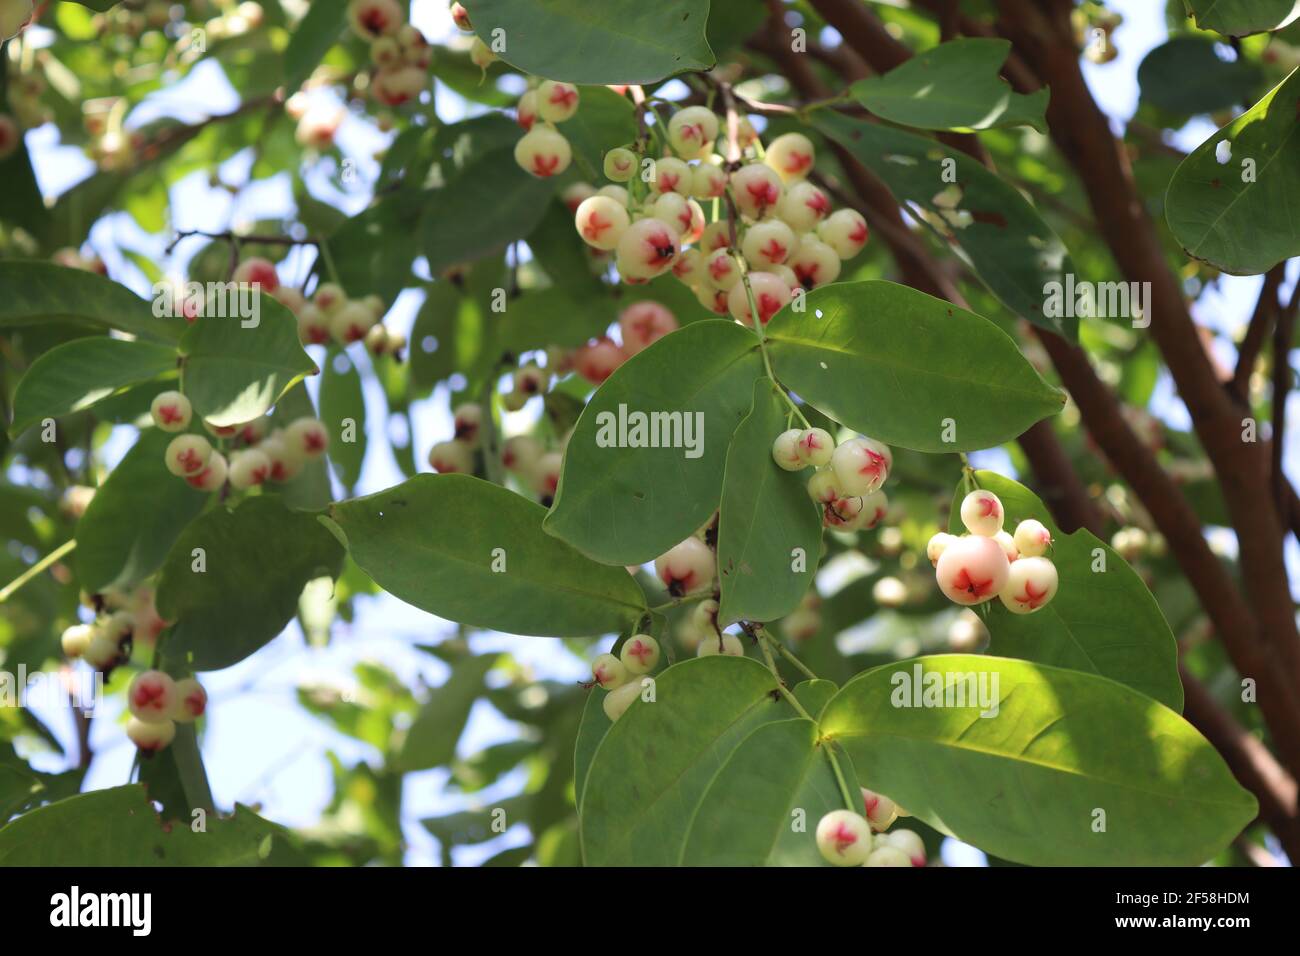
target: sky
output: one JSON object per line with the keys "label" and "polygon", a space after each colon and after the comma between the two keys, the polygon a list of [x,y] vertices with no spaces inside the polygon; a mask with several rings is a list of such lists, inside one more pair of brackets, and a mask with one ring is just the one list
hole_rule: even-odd
{"label": "sky", "polygon": [[[360,660],[381,662],[410,685],[438,686],[446,677],[445,665],[414,647],[453,635],[454,625],[387,596],[358,597],[355,623],[336,622],[329,647],[309,648],[295,622],[284,635],[236,666],[201,676],[211,698],[201,747],[217,804],[228,809],[236,802],[257,805],[264,816],[291,827],[314,824],[331,797],[332,781],[326,753],[333,750],[345,764],[379,761],[371,748],[337,733],[298,706],[296,692],[303,685],[352,686],[352,669]],[[223,231],[251,221],[293,216],[295,207],[287,174],[247,187],[236,196],[209,187],[207,173],[195,173],[172,187],[173,230]],[[1165,39],[1164,4],[1143,0],[1112,2],[1126,17],[1114,36],[1120,57],[1106,65],[1083,64],[1089,85],[1105,111],[1121,123],[1137,105],[1136,68],[1147,52]],[[472,800],[442,792],[447,770],[407,774],[402,798],[408,865],[436,865],[438,845],[417,821],[429,816],[485,807],[519,789],[523,776],[517,771]],[[93,228],[88,245],[105,258],[112,277],[148,296],[150,282],[115,249],[119,246],[144,254],[176,276],[203,241],[182,242],[171,259],[162,254],[172,234],[149,235],[125,213],[108,216]],[[356,164],[359,181],[345,193],[333,188],[329,161],[306,179],[311,192],[353,215],[365,208],[379,166],[372,156],[392,138],[350,113],[336,137],[343,155]],[[137,107],[127,122],[132,128],[165,114],[195,120],[235,109],[239,98],[217,67],[209,63]],[[509,651],[540,678],[577,681],[589,676],[586,664],[549,639],[480,634],[471,641],[476,652]],[[94,171],[79,149],[59,146],[56,128],[50,125],[27,133],[40,185],[46,196],[58,195]],[[128,781],[134,753],[113,708],[93,723],[92,745],[97,755],[86,783],[87,790],[115,786]],[[1198,318],[1235,336],[1248,319],[1261,279],[1226,277],[1198,303]],[[451,435],[447,390],[442,387],[414,407],[416,461],[423,462],[430,445]],[[510,723],[483,701],[476,704],[459,749],[463,755],[516,736]],[[357,493],[372,493],[399,483],[403,478],[385,442],[371,442]],[[441,0],[413,0],[412,21],[435,43],[456,36]],[[456,850],[456,864],[472,864],[529,839],[518,826],[490,843]],[[1177,428],[1189,425],[1166,374],[1157,390],[1151,410]],[[408,336],[423,294],[408,289],[393,306],[385,323]],[[441,117],[447,122],[480,110],[439,84],[436,93]],[[66,710],[59,708],[39,714],[75,754],[74,728]],[[980,865],[982,853],[949,839],[943,857],[951,865]],[[247,151],[221,166],[224,182],[246,183],[252,158]],[[312,263],[301,250],[281,265],[282,280],[299,285]],[[1197,121],[1178,133],[1175,144],[1191,149],[1214,131],[1207,121]],[[133,429],[118,428],[104,450],[110,463],[121,457],[133,440]],[[538,415],[539,398],[505,420],[506,435],[523,429]],[[382,421],[385,403],[377,384],[366,384],[367,420]],[[972,456],[979,465],[1015,474],[1005,453],[992,451]],[[62,758],[37,756],[32,762],[42,769],[63,770]],[[348,354],[365,369],[366,353],[353,347]],[[1292,540],[1289,561],[1300,560]]]}

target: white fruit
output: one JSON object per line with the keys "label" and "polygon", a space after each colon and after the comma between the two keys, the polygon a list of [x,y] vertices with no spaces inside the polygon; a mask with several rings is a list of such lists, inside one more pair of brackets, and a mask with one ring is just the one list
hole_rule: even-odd
{"label": "white fruit", "polygon": [[670,268],[680,249],[677,233],[667,223],[655,218],[646,218],[633,223],[624,231],[616,246],[617,265],[621,274],[630,279],[650,279],[662,274]]}
{"label": "white fruit", "polygon": [[699,538],[689,537],[655,560],[656,577],[676,596],[704,589],[713,583],[716,561],[712,550]]}
{"label": "white fruit", "polygon": [[837,866],[859,866],[865,863],[871,852],[873,842],[870,826],[866,818],[849,810],[835,810],[824,815],[818,823],[815,835],[817,846],[824,859]]}
{"label": "white fruit", "polygon": [[207,704],[207,693],[193,677],[180,680],[175,682],[175,699],[171,717],[173,721],[180,723],[190,723],[204,714]]}
{"label": "white fruit", "polygon": [[888,844],[882,844],[873,850],[863,865],[867,867],[912,867],[913,863],[905,851]]}
{"label": "white fruit", "polygon": [[203,469],[212,453],[212,448],[209,442],[201,436],[186,434],[178,436],[171,441],[165,452],[165,463],[169,472],[179,477],[185,477],[198,474]]}
{"label": "white fruit", "polygon": [[829,199],[819,187],[807,182],[800,182],[788,187],[777,208],[777,215],[797,233],[804,234],[816,229],[831,215],[831,204]]}
{"label": "white fruit", "polygon": [[262,484],[270,478],[272,463],[269,457],[261,450],[255,448],[236,453],[229,466],[228,475],[232,487],[239,491]]}
{"label": "white fruit", "polygon": [[869,232],[865,218],[854,209],[841,209],[830,214],[817,228],[818,237],[835,251],[844,260],[850,259],[859,254],[868,240]]}
{"label": "white fruit", "polygon": [[657,666],[660,656],[659,644],[652,636],[645,634],[632,635],[624,644],[620,652],[620,659],[627,671],[633,675],[643,675],[649,673]]}
{"label": "white fruit", "polygon": [[1012,566],[999,545],[992,538],[971,534],[949,543],[938,560],[936,567],[936,579],[943,593],[956,604],[969,606],[987,601],[998,595],[1006,585]]}
{"label": "white fruit", "polygon": [[743,644],[738,636],[731,634],[723,634],[719,635],[714,632],[706,632],[701,635],[700,642],[697,648],[697,657],[718,656],[744,657],[745,653]]}
{"label": "white fruit", "polygon": [[614,249],[631,223],[627,210],[620,204],[607,196],[595,195],[581,202],[575,216],[575,226],[579,234],[589,246],[606,251]]}
{"label": "white fruit", "polygon": [[603,709],[607,717],[612,721],[617,721],[639,697],[642,691],[641,678],[637,678],[614,689],[607,694],[602,702]]}
{"label": "white fruit", "polygon": [[861,788],[865,812],[868,820],[876,831],[885,831],[890,827],[897,817],[896,805],[890,798],[865,788]]}
{"label": "white fruit", "polygon": [[473,453],[469,446],[464,443],[452,440],[441,442],[434,445],[429,453],[428,460],[430,465],[440,474],[451,473],[472,474],[474,465],[473,460]]}
{"label": "white fruit", "polygon": [[866,438],[853,438],[839,444],[833,453],[830,464],[834,472],[839,491],[844,495],[857,496],[868,494],[881,486],[888,476],[889,467],[888,458],[879,445]]}
{"label": "white fruit", "polygon": [[169,719],[153,722],[143,721],[136,717],[128,719],[126,730],[127,736],[142,753],[152,754],[166,748],[175,737],[175,723]]}
{"label": "white fruit", "polygon": [[81,657],[89,650],[94,634],[92,626],[85,624],[77,624],[69,627],[61,634],[61,648],[66,657],[75,659]]}
{"label": "white fruit", "polygon": [[800,439],[802,432],[798,429],[790,429],[777,436],[774,442],[772,451],[774,460],[781,468],[787,471],[797,471],[807,467],[808,462],[804,459],[800,445]]}
{"label": "white fruit", "polygon": [[719,120],[712,110],[702,106],[691,106],[680,110],[672,116],[668,124],[668,132],[669,142],[678,155],[686,159],[697,159],[709,153],[719,133]]}
{"label": "white fruit", "polygon": [[828,464],[832,457],[835,446],[832,436],[822,428],[809,428],[800,432],[798,439],[798,454],[805,464],[816,468],[820,468]]}
{"label": "white fruit", "polygon": [[787,264],[794,273],[799,283],[804,289],[809,291],[835,281],[839,276],[842,266],[842,260],[829,245],[810,235],[803,238],[798,248]]}
{"label": "white fruit", "polygon": [[151,404],[151,415],[156,426],[161,430],[167,432],[183,432],[189,425],[192,418],[192,407],[188,398],[178,391],[166,391],[156,395]]}
{"label": "white fruit", "polygon": [[655,161],[651,183],[652,191],[659,194],[674,192],[689,197],[694,181],[694,173],[690,166],[682,160],[671,157],[665,157]]}
{"label": "white fruit", "polygon": [[744,281],[736,283],[728,293],[728,308],[733,317],[747,326],[754,326],[750,303],[751,292],[762,324],[766,325],[772,317],[791,301],[791,292],[786,283],[774,274],[756,271],[749,274]]}
{"label": "white fruit", "polygon": [[637,156],[631,150],[621,147],[607,151],[604,157],[603,164],[603,170],[606,177],[614,182],[620,183],[629,181],[636,172],[637,168]]}
{"label": "white fruit", "polygon": [[1015,545],[1021,557],[1036,557],[1043,556],[1051,545],[1052,541],[1050,532],[1043,523],[1035,519],[1027,519],[1020,522],[1015,529],[1014,536]]}
{"label": "white fruit", "polygon": [[907,854],[913,866],[924,866],[926,862],[926,854],[924,841],[915,831],[906,829],[897,829],[881,836],[881,842],[894,847]]}
{"label": "white fruit", "polygon": [[784,190],[781,179],[770,167],[760,163],[751,163],[733,173],[731,179],[732,192],[737,206],[742,214],[754,220],[759,220],[775,210],[782,197]]}
{"label": "white fruit", "polygon": [[610,653],[599,655],[593,662],[592,667],[593,680],[603,689],[608,691],[613,690],[627,683],[631,676],[627,668],[618,657]]}
{"label": "white fruit", "polygon": [[553,127],[538,123],[516,143],[514,154],[517,164],[527,172],[538,178],[547,178],[561,174],[569,167],[572,159],[572,151],[568,140]]}
{"label": "white fruit", "polygon": [[128,689],[128,705],[132,714],[141,721],[153,723],[169,720],[176,701],[176,687],[172,678],[163,671],[151,670],[140,673],[136,676]]}
{"label": "white fruit", "polygon": [[740,266],[734,255],[726,248],[721,248],[709,253],[705,261],[705,281],[712,287],[724,292],[729,292],[741,280],[742,274]]}
{"label": "white fruit", "polygon": [[797,244],[794,232],[786,223],[778,219],[773,219],[758,223],[749,228],[742,243],[742,252],[753,269],[759,270],[784,263],[789,257]]}
{"label": "white fruit", "polygon": [[537,86],[536,110],[543,121],[556,123],[568,120],[578,111],[580,95],[577,87],[569,83],[546,80]]}
{"label": "white fruit", "polygon": [[1050,603],[1058,590],[1059,580],[1057,570],[1053,562],[1046,557],[1024,557],[1011,565],[1008,576],[998,595],[1004,605],[1015,614],[1027,614],[1035,612]]}
{"label": "white fruit", "polygon": [[1004,510],[999,498],[991,492],[984,490],[975,490],[966,495],[960,506],[960,514],[963,524],[973,534],[988,537],[992,537],[1002,530],[1004,518]]}
{"label": "white fruit", "polygon": [[812,142],[805,136],[799,133],[786,133],[774,139],[767,147],[764,161],[777,172],[785,183],[794,183],[804,179],[812,169],[815,162],[815,152]]}
{"label": "white fruit", "polygon": [[219,490],[226,482],[228,475],[228,463],[225,457],[218,452],[213,451],[203,469],[195,475],[186,476],[186,481],[193,487],[202,492],[209,493]]}

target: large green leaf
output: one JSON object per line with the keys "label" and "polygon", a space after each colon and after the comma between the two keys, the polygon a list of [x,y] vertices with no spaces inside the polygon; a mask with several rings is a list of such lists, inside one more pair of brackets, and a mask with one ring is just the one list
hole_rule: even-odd
{"label": "large green leaf", "polygon": [[306,582],[326,575],[338,577],[344,553],[336,540],[312,514],[289,511],[275,495],[246,498],[234,511],[218,507],[190,525],[180,536],[163,565],[156,595],[160,616],[175,623],[164,639],[166,661],[201,671],[224,668],[246,658],[277,636],[293,618]]}
{"label": "large green leaf", "polygon": [[[736,428],[750,407],[754,380],[762,374],[762,361],[754,334],[731,322],[701,321],[676,330],[625,362],[596,392],[581,415],[568,444],[556,499],[543,527],[597,560],[611,564],[639,564],[657,557],[698,529],[717,508],[721,495],[727,447]],[[678,447],[628,447],[630,439],[650,441],[650,429],[642,427],[640,439],[631,427],[631,414],[676,416]],[[683,448],[688,423],[694,449]],[[626,435],[619,435],[621,420],[629,423]]]}
{"label": "large green leaf", "polygon": [[1296,0],[1184,0],[1187,9],[1200,29],[1215,31],[1228,36],[1243,36],[1282,28],[1300,16],[1300,2]]}
{"label": "large green leaf", "polygon": [[911,288],[882,280],[828,285],[808,293],[802,313],[787,305],[770,323],[768,350],[778,378],[795,392],[843,424],[890,444],[927,452],[952,452],[988,448],[1017,437],[1036,421],[1061,411],[1066,396],[1046,383],[1023,356],[1015,342],[989,320]]}
{"label": "large green leaf", "polygon": [[[1002,303],[1024,319],[1074,340],[1077,336],[1077,318],[1044,316],[1044,305],[1050,283],[1063,283],[1075,270],[1065,246],[1021,192],[968,155],[924,137],[827,111],[817,113],[813,126],[842,146],[885,181],[896,197],[950,223],[952,246],[966,257],[979,277]],[[954,210],[947,195],[955,191],[960,192]],[[936,204],[936,196],[949,205]]]}
{"label": "large green leaf", "polygon": [[819,744],[816,722],[800,718],[759,725],[731,754],[696,805],[682,854],[682,864],[694,866],[829,866],[816,846],[815,829],[821,817],[833,810],[846,808],[824,746]]}
{"label": "large green leaf", "polygon": [[339,349],[326,359],[320,387],[320,418],[330,434],[329,458],[345,487],[352,488],[358,483],[367,447],[366,428],[366,412],[361,377],[347,352]]}
{"label": "large green leaf", "polygon": [[382,493],[333,504],[328,520],[346,544],[353,559],[379,586],[412,605],[455,622],[517,634],[552,636],[586,636],[618,631],[636,624],[645,611],[643,592],[623,568],[598,565],[561,541],[542,533],[543,509],[523,497],[494,484],[464,475],[420,475]]}
{"label": "large green leaf", "polygon": [[472,705],[484,689],[484,678],[497,659],[495,655],[467,657],[453,665],[450,676],[441,686],[432,690],[430,698],[415,717],[396,762],[396,769],[402,773],[433,768],[447,764],[455,757],[457,743],[468,719]]}
{"label": "large green leaf", "polygon": [[265,414],[288,389],[306,375],[317,373],[317,368],[301,346],[294,317],[284,306],[267,295],[259,295],[260,316],[257,320],[208,316],[194,322],[182,339],[184,392],[193,404],[195,414],[215,426],[239,425]]}
{"label": "large green leaf", "polygon": [[851,94],[871,112],[894,123],[923,129],[967,131],[997,127],[1025,125],[1046,132],[1045,110],[1050,92],[1044,88],[1029,94],[1017,94],[999,74],[1011,48],[1010,40],[977,38],[948,41],[914,56],[884,74],[859,80],[850,89]]}
{"label": "large green leaf", "polygon": [[1175,237],[1189,254],[1231,274],[1258,274],[1266,271],[1279,262],[1300,253],[1300,230],[1296,224],[1296,211],[1300,206],[1300,122],[1295,107],[1300,98],[1300,70],[1295,71],[1247,112],[1209,138],[1185,158],[1172,176],[1165,199],[1166,217]]}
{"label": "large green leaf", "polygon": [[750,659],[716,656],[686,660],[657,675],[654,702],[638,698],[604,737],[596,751],[580,799],[583,852],[586,865],[664,866],[680,864],[692,813],[714,777],[734,749],[759,725],[797,716],[785,702],[773,699],[774,678],[761,664]]}
{"label": "large green leaf", "polygon": [[1175,114],[1188,115],[1230,109],[1253,98],[1264,74],[1256,63],[1242,55],[1231,61],[1222,59],[1213,40],[1206,35],[1185,35],[1174,37],[1149,52],[1139,66],[1137,74],[1142,100]]}
{"label": "large green leaf", "polygon": [[396,193],[384,197],[340,226],[326,244],[337,272],[334,277],[354,299],[375,293],[390,304],[403,289],[416,283],[411,266],[417,252],[412,237],[419,224],[421,205],[427,201],[428,192],[414,197]]}
{"label": "large green leaf", "polygon": [[422,250],[427,258],[430,272],[436,276],[452,265],[474,261],[502,249],[509,243],[527,236],[542,219],[555,186],[555,179],[538,179],[523,171],[516,162],[511,147],[492,150],[473,162],[453,181],[443,188],[426,193],[419,229]]}
{"label": "large green leaf", "polygon": [[553,287],[528,291],[509,301],[498,323],[498,341],[502,348],[516,353],[545,348],[551,344],[573,348],[585,344],[590,338],[602,335],[616,317],[612,301],[603,295],[593,295],[593,290],[587,289],[580,300],[565,289]]}
{"label": "large green leaf", "polygon": [[0,866],[20,867],[171,866],[254,866],[266,864],[275,850],[293,845],[290,833],[239,804],[230,818],[209,815],[204,832],[194,832],[189,825],[164,826],[147,797],[144,786],[136,784],[81,794],[26,813],[0,830]]}
{"label": "large green leaf", "polygon": [[460,365],[456,342],[463,297],[451,281],[439,281],[427,287],[425,300],[417,314],[410,337],[409,357],[412,386],[426,390],[451,375]]}
{"label": "large green leaf", "polygon": [[47,417],[55,418],[88,408],[124,389],[175,370],[178,357],[175,347],[140,341],[133,341],[97,336],[73,340],[39,355],[19,381],[13,400],[13,422],[9,432],[16,436],[32,424]]}
{"label": "large green leaf", "polygon": [[[1060,583],[1057,595],[1047,606],[1029,615],[1013,614],[997,600],[992,601],[986,622],[991,634],[990,650],[995,654],[1099,674],[1128,685],[1176,711],[1182,711],[1183,690],[1177,667],[1177,644],[1157,602],[1136,572],[1115,552],[1085,528],[1065,536],[1042,501],[1021,484],[986,470],[975,473],[980,486],[998,495],[1004,505],[1008,533],[1021,521],[1033,517],[1049,528],[1055,545],[1048,556],[1057,567]],[[965,533],[959,514],[963,490],[959,485],[950,514],[950,532]]]}
{"label": "large green leaf", "polygon": [[307,79],[329,50],[339,39],[347,20],[348,0],[314,0],[307,8],[306,13],[290,33],[289,43],[284,52],[285,90],[294,91]]}
{"label": "large green leaf", "polygon": [[92,594],[114,587],[129,587],[159,569],[176,539],[203,508],[208,497],[165,470],[164,451],[175,436],[155,429],[145,429],[127,454],[98,489],[76,527],[77,548],[74,557],[80,589]]}
{"label": "large green leaf", "polygon": [[506,42],[501,58],[525,72],[555,80],[595,84],[651,84],[681,72],[711,68],[715,59],[704,36],[710,8],[707,0],[663,0],[651,4],[635,0],[602,0],[597,4],[584,0],[474,0],[471,15],[475,31],[489,46],[497,36]]}
{"label": "large green leaf", "polygon": [[719,625],[744,619],[767,622],[784,616],[797,607],[815,577],[821,544],[821,518],[805,487],[810,472],[792,472],[781,469],[773,459],[772,448],[775,437],[786,428],[790,413],[775,383],[763,376],[755,382],[752,410],[735,432],[727,453],[718,542],[718,572],[721,588]]}
{"label": "large green leaf", "polygon": [[579,811],[581,811],[581,800],[594,755],[600,743],[613,724],[605,713],[603,706],[604,691],[594,688],[589,691],[584,706],[575,745],[574,764],[574,789]]}
{"label": "large green leaf", "polygon": [[[966,655],[944,655],[899,662],[868,671],[846,684],[821,714],[821,733],[845,746],[859,774],[923,821],[999,857],[1032,865],[1153,866],[1200,865],[1226,846],[1257,813],[1256,800],[1238,784],[1216,750],[1177,713],[1126,686],[1093,674],[1002,658]],[[922,691],[954,681],[951,700],[934,690],[928,699]],[[967,690],[966,700],[956,697],[956,686]]]}
{"label": "large green leaf", "polygon": [[178,341],[186,326],[182,319],[169,317],[157,318],[152,303],[138,297],[122,285],[91,272],[54,265],[48,262],[11,259],[0,261],[0,287],[7,291],[0,299],[0,327],[29,325],[53,321],[72,321],[102,328],[115,328],[152,341],[170,343]]}

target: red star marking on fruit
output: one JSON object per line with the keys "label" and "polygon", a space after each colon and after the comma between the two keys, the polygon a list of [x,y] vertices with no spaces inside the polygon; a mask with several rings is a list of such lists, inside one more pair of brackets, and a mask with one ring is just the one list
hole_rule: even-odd
{"label": "red star marking on fruit", "polygon": [[253,469],[251,477],[254,484],[261,484],[265,482],[268,476],[268,467],[262,466]]}
{"label": "red star marking on fruit", "polygon": [[681,139],[688,141],[696,140],[703,141],[704,135],[702,124],[684,124],[681,128]]}
{"label": "red star marking on fruit", "polygon": [[584,238],[590,241],[598,241],[602,232],[607,229],[612,227],[612,222],[602,219],[598,212],[593,212],[588,218],[587,222],[583,229],[583,234]]}
{"label": "red star marking on fruit", "polygon": [[765,326],[774,314],[775,315],[781,308],[783,304],[778,297],[764,293],[757,296],[757,301],[761,321]]}
{"label": "red star marking on fruit", "polygon": [[552,176],[557,172],[559,164],[559,155],[544,156],[539,154],[533,157],[533,173],[538,176],[544,178]]}
{"label": "red star marking on fruit", "polygon": [[273,480],[281,482],[287,479],[287,472],[282,461],[277,460],[272,463],[269,476]]}
{"label": "red star marking on fruit", "polygon": [[859,222],[849,235],[849,239],[855,243],[859,244],[863,244],[867,241],[868,233],[866,222]]}
{"label": "red star marking on fruit", "polygon": [[211,468],[209,467],[204,469],[196,475],[188,477],[185,480],[194,488],[201,489],[208,479],[211,474]]}
{"label": "red star marking on fruit", "polygon": [[955,577],[952,585],[955,590],[968,593],[975,597],[983,597],[991,595],[993,580],[976,581],[965,567]]}
{"label": "red star marking on fruit", "polygon": [[186,472],[191,472],[196,470],[200,467],[201,462],[196,451],[191,449],[183,452],[178,456],[178,461]]}
{"label": "red star marking on fruit", "polygon": [[811,155],[797,151],[791,150],[784,168],[787,173],[792,174],[797,174],[805,170],[811,166],[812,159]]}
{"label": "red star marking on fruit", "polygon": [[804,204],[815,213],[819,218],[823,218],[830,211],[830,205],[826,196],[819,191],[812,193]]}
{"label": "red star marking on fruit", "polygon": [[814,451],[822,447],[823,443],[819,439],[817,435],[811,431],[801,438],[799,443],[809,452]]}
{"label": "red star marking on fruit", "polygon": [[205,711],[206,699],[205,695],[199,692],[195,692],[185,699],[185,703],[188,711],[196,717],[202,716]]}
{"label": "red star marking on fruit", "polygon": [[173,424],[180,421],[182,417],[178,408],[174,405],[163,405],[158,409],[159,415],[164,424]]}
{"label": "red star marking on fruit", "polygon": [[764,181],[757,181],[747,185],[747,191],[760,210],[776,203],[779,198],[777,190],[772,183]]}
{"label": "red star marking on fruit", "polygon": [[649,247],[648,264],[655,265],[660,265],[673,258],[675,252],[674,245],[670,236],[665,231],[664,233],[648,236],[646,241]]}
{"label": "red star marking on fruit", "polygon": [[1046,586],[1040,590],[1035,588],[1032,582],[1025,581],[1023,594],[1013,597],[1017,604],[1027,607],[1032,610],[1042,606],[1046,599],[1048,592]]}
{"label": "red star marking on fruit", "polygon": [[553,89],[549,98],[549,102],[555,105],[563,106],[566,110],[574,105],[578,96],[577,90],[573,88],[557,85]]}
{"label": "red star marking on fruit", "polygon": [[663,173],[658,176],[658,186],[659,192],[664,193],[675,191],[680,179],[680,175],[673,173]]}
{"label": "red star marking on fruit", "polygon": [[305,450],[309,452],[322,451],[325,447],[325,438],[323,433],[316,431],[308,431],[304,437],[304,442]]}
{"label": "red star marking on fruit", "polygon": [[879,802],[879,795],[873,794],[868,798],[864,798],[865,815],[869,818],[873,810],[875,809]]}
{"label": "red star marking on fruit", "polygon": [[676,218],[681,225],[684,232],[689,231],[692,225],[693,215],[689,206],[684,206]]}
{"label": "red star marking on fruit", "polygon": [[681,258],[674,262],[672,269],[674,275],[680,278],[690,270],[690,262],[685,258]]}
{"label": "red star marking on fruit", "polygon": [[800,284],[807,288],[812,288],[816,283],[816,277],[820,270],[820,264],[813,262],[797,263],[793,269]]}
{"label": "red star marking on fruit", "polygon": [[165,694],[164,688],[160,685],[147,682],[142,682],[136,685],[132,703],[137,707],[143,709],[158,709]]}
{"label": "red star marking on fruit", "polygon": [[372,34],[378,34],[382,33],[387,24],[387,19],[381,11],[377,9],[373,9],[368,11],[360,18],[363,26]]}
{"label": "red star marking on fruit", "polygon": [[788,254],[788,250],[784,244],[773,238],[764,246],[759,251],[761,256],[773,263],[777,263],[783,261]]}
{"label": "red star marking on fruit", "polygon": [[638,640],[629,645],[628,652],[631,656],[635,657],[642,665],[645,665],[648,657],[652,654],[651,648],[643,642]]}
{"label": "red star marking on fruit", "polygon": [[715,281],[719,281],[732,271],[732,265],[729,259],[725,257],[717,257],[710,260],[708,265],[711,276]]}
{"label": "red star marking on fruit", "polygon": [[830,836],[834,844],[836,852],[842,855],[847,849],[858,842],[858,837],[855,832],[845,824],[840,824]]}
{"label": "red star marking on fruit", "polygon": [[980,517],[996,517],[999,513],[998,502],[992,498],[982,498],[978,500],[980,508]]}

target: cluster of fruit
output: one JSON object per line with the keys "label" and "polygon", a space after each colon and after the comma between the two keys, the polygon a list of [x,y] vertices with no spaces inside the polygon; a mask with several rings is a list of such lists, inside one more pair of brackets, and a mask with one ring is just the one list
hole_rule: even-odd
{"label": "cluster of fruit", "polygon": [[909,815],[888,798],[861,787],[865,815],[846,809],[831,811],[820,819],[815,832],[816,843],[823,858],[837,866],[900,867],[921,867],[926,865],[926,853],[923,840],[916,831],[905,829],[889,830],[898,817]]}
{"label": "cluster of fruit", "polygon": [[330,437],[323,423],[312,417],[301,417],[282,429],[271,429],[269,417],[264,417],[235,426],[214,426],[204,421],[204,428],[222,442],[229,441],[235,447],[229,459],[204,436],[187,432],[193,418],[191,402],[181,392],[169,391],[158,394],[151,404],[151,414],[155,425],[162,431],[177,434],[164,452],[167,470],[202,492],[217,492],[228,483],[233,490],[245,490],[269,481],[286,482],[297,476],[305,462],[321,458],[327,451]]}
{"label": "cluster of fruit", "polygon": [[561,174],[567,170],[572,160],[572,150],[569,142],[554,125],[571,119],[579,109],[580,93],[575,85],[558,81],[544,80],[521,96],[517,109],[517,121],[526,131],[515,146],[514,157],[520,167],[535,177],[547,178]]}
{"label": "cluster of fruit", "polygon": [[678,320],[672,311],[660,303],[649,299],[630,304],[618,316],[621,344],[607,336],[591,341],[574,351],[568,359],[574,370],[589,382],[600,385],[626,360],[679,327]]}
{"label": "cluster of fruit", "polygon": [[1058,572],[1052,561],[1044,556],[1052,543],[1050,531],[1036,519],[1021,520],[1012,535],[1003,529],[1005,515],[1002,503],[996,495],[986,490],[975,490],[966,495],[960,507],[960,517],[969,534],[957,536],[941,532],[933,536],[927,546],[927,554],[936,569],[936,579],[941,590],[952,602],[965,606],[973,606],[997,598],[1013,613],[1026,614],[1038,611],[1052,601],[1058,590]]}
{"label": "cluster of fruit", "polygon": [[420,30],[406,21],[404,6],[395,0],[352,0],[348,8],[348,16],[353,30],[370,44],[370,59],[375,68],[368,87],[375,100],[387,107],[396,107],[415,99],[426,89],[429,80],[428,71],[432,61],[432,48]]}
{"label": "cluster of fruit", "polygon": [[110,590],[82,601],[97,612],[93,623],[72,625],[62,633],[61,642],[63,653],[70,659],[84,659],[97,670],[108,672],[128,660],[135,643],[151,646],[168,624],[160,617],[155,604],[153,587],[143,584],[128,592]]}
{"label": "cluster of fruit", "polygon": [[644,677],[652,672],[659,663],[661,653],[658,642],[649,634],[634,634],[624,642],[618,656],[611,653],[601,654],[592,664],[592,682],[586,686],[598,685],[609,692],[601,703],[610,721],[617,721],[642,691]]}
{"label": "cluster of fruit", "polygon": [[[662,582],[672,597],[680,598],[712,591],[716,576],[716,558],[713,548],[700,535],[692,535],[659,557],[654,563],[656,577]],[[678,626],[677,637],[686,648],[694,648],[697,657],[721,656],[745,657],[745,647],[739,635],[722,631],[718,623],[719,602],[714,591],[711,596],[698,601],[687,619]],[[704,531],[707,537],[716,526],[716,514]]]}
{"label": "cluster of fruit", "polygon": [[125,727],[127,734],[143,756],[150,756],[168,746],[175,737],[175,723],[191,723],[206,712],[207,694],[196,679],[189,677],[177,681],[163,671],[149,670],[137,675],[128,688],[128,705],[132,716]]}
{"label": "cluster of fruit", "polygon": [[881,489],[893,465],[892,452],[885,444],[866,437],[854,437],[836,445],[831,435],[822,428],[788,429],[778,435],[773,444],[773,458],[781,468],[793,472],[812,466],[815,470],[808,483],[809,496],[822,508],[824,527],[842,531],[871,530],[878,526],[888,511],[888,499]]}

